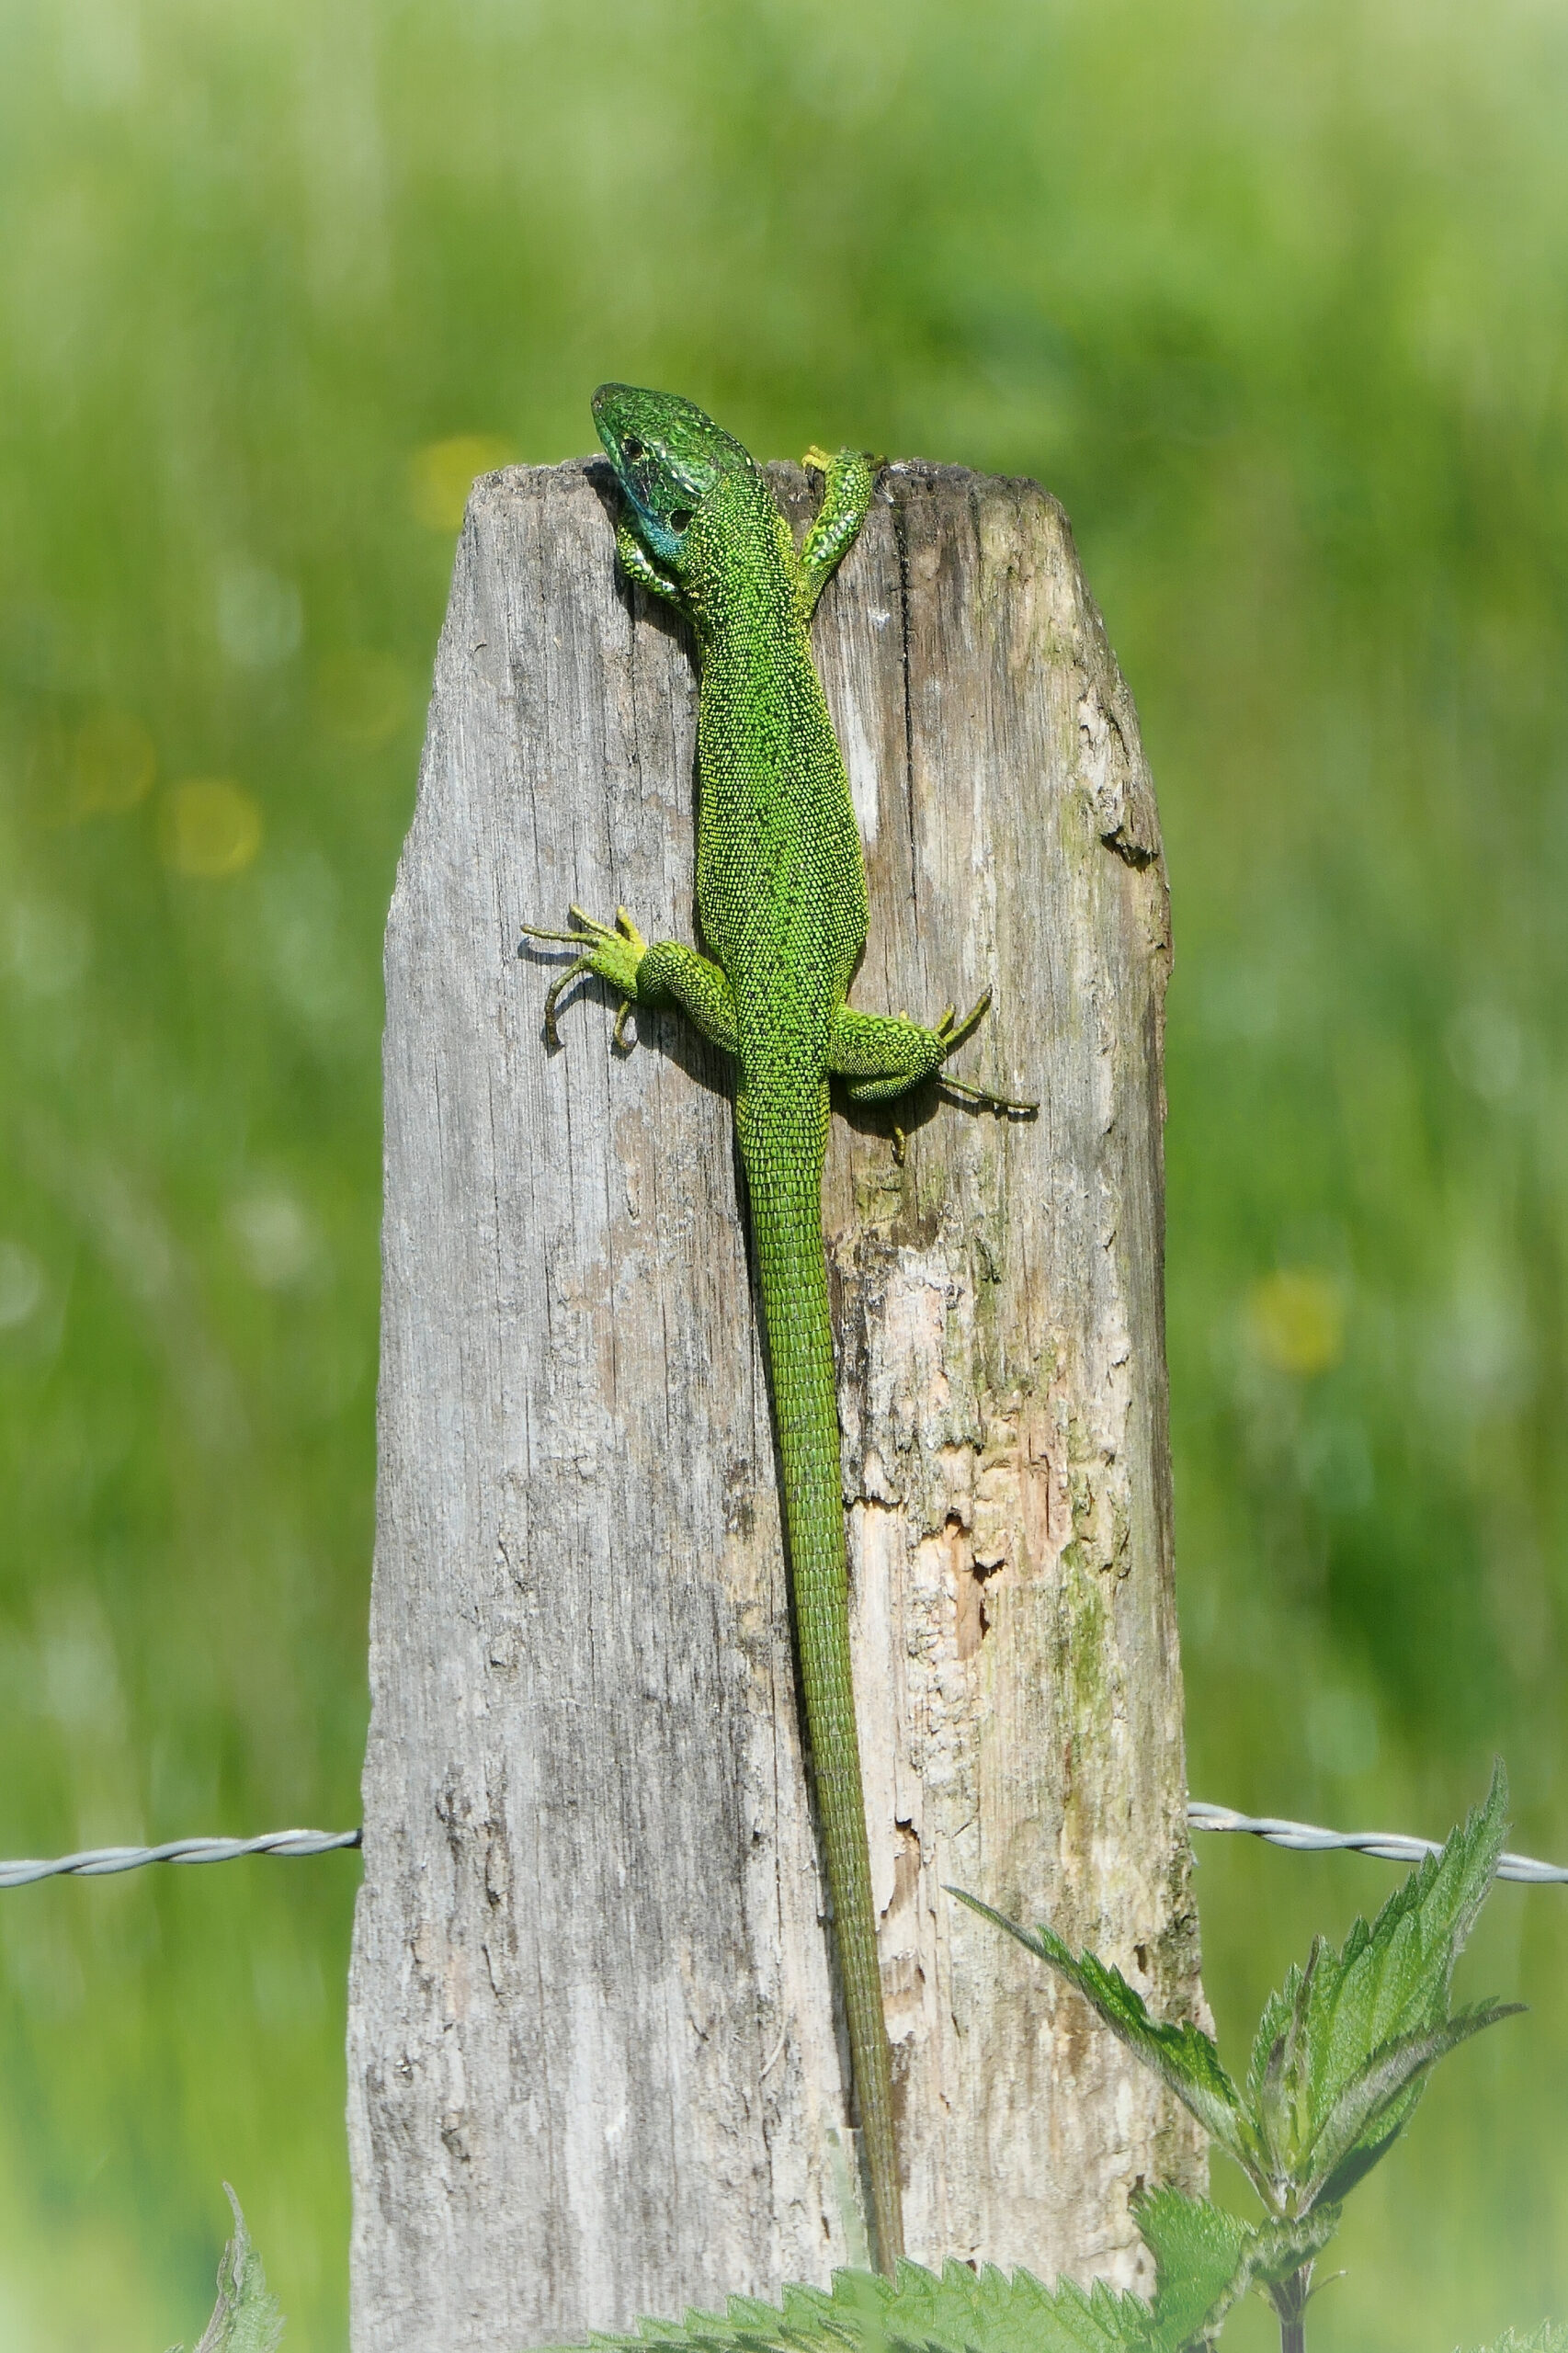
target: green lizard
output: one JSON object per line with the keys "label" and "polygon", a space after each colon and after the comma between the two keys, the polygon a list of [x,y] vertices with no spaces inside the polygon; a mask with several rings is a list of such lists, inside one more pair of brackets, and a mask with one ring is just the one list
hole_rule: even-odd
{"label": "green lizard", "polygon": [[686,399],[609,383],[594,394],[594,419],[625,498],[616,547],[626,575],[689,619],[699,657],[698,909],[710,957],[676,941],[646,942],[623,907],[612,927],[572,908],[573,932],[527,931],[579,950],[547,995],[544,1028],[553,1047],[559,997],[578,973],[597,973],[619,993],[617,1040],[632,1004],[678,1006],[738,1063],[734,1110],[762,1289],[805,1712],[881,2264],[890,2274],[903,2252],[902,2199],[851,1674],[839,1431],[821,1209],[831,1076],[843,1077],[854,1102],[882,1102],[933,1076],[968,1100],[1019,1115],[1035,1110],[949,1078],[943,1065],[986,1014],[989,991],[961,1022],[949,1006],[935,1027],[852,1010],[845,998],[868,934],[867,880],[846,770],[809,645],[809,621],[825,583],[853,544],[872,502],[874,465],[863,453],[809,451],[805,462],[826,477],[824,499],[799,553],[762,472],[744,448]]}

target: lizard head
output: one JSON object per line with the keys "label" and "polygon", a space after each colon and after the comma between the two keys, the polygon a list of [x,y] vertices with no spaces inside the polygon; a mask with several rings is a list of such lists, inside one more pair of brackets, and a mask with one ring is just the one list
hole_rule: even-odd
{"label": "lizard head", "polygon": [[750,454],[693,403],[678,396],[608,382],[595,392],[592,405],[597,429],[636,518],[638,532],[656,558],[678,569],[686,534],[702,502],[724,477],[756,472]]}

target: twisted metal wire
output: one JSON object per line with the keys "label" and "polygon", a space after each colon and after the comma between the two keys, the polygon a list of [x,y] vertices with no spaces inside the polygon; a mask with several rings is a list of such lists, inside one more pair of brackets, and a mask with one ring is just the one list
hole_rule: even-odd
{"label": "twisted metal wire", "polygon": [[334,1834],[299,1829],[278,1831],[246,1840],[218,1837],[186,1838],[151,1847],[116,1847],[97,1848],[47,1860],[0,1861],[0,1889],[23,1885],[58,1875],[107,1876],[158,1862],[198,1864],[223,1861],[252,1855],[312,1856],[339,1849],[357,1848],[362,1845],[361,1829]]}
{"label": "twisted metal wire", "polygon": [[[1193,1830],[1248,1834],[1294,1852],[1352,1851],[1388,1860],[1415,1864],[1441,1850],[1441,1842],[1398,1834],[1377,1832],[1341,1833],[1286,1819],[1247,1816],[1232,1809],[1198,1801],[1188,1801],[1188,1824]],[[1500,1858],[1496,1875],[1500,1879],[1535,1884],[1568,1884],[1568,1869],[1523,1856],[1506,1853]]]}
{"label": "twisted metal wire", "polygon": [[[224,1861],[256,1854],[301,1857],[361,1847],[364,1835],[358,1828],[338,1834],[298,1829],[275,1832],[247,1840],[215,1837],[187,1838],[153,1847],[102,1847],[48,1860],[0,1861],[0,1890],[62,1875],[103,1877],[159,1862],[195,1864]],[[1293,1852],[1349,1851],[1395,1862],[1415,1863],[1441,1850],[1441,1841],[1378,1831],[1343,1833],[1283,1818],[1249,1816],[1230,1808],[1194,1800],[1187,1806],[1188,1825],[1195,1831],[1247,1834]],[[1568,1884],[1568,1868],[1506,1852],[1498,1864],[1498,1878],[1528,1884]]]}

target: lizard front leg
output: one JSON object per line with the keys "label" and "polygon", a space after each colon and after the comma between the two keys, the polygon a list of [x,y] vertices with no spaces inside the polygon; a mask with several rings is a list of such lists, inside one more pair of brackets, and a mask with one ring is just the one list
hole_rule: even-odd
{"label": "lizard front leg", "polygon": [[845,449],[832,456],[814,447],[804,454],[803,466],[824,474],[824,496],[817,514],[808,530],[798,558],[804,613],[809,620],[829,578],[853,545],[869,512],[874,492],[876,461],[865,453]]}
{"label": "lizard front leg", "polygon": [[616,545],[617,556],[623,573],[629,580],[689,616],[687,602],[678,583],[659,566],[623,516],[617,528]]}
{"label": "lizard front leg", "polygon": [[560,1045],[556,1011],[562,995],[574,979],[587,972],[608,981],[621,995],[613,1036],[618,1046],[626,1046],[624,1022],[632,1004],[679,1006],[706,1036],[733,1054],[736,1051],[737,1027],[733,995],[722,969],[692,949],[675,941],[646,942],[625,907],[619,908],[614,926],[603,925],[574,905],[569,910],[575,929],[562,933],[524,925],[524,937],[577,949],[576,960],[553,982],[545,1001],[544,1028],[551,1047]]}

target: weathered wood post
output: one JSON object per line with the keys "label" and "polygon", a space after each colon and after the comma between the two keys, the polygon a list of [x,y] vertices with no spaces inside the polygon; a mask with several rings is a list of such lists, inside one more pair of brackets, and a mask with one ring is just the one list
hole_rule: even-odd
{"label": "weathered wood post", "polygon": [[[635,1051],[619,1053],[597,983],[548,1054],[540,1029],[547,968],[518,954],[519,922],[630,905],[647,935],[693,937],[694,662],[679,627],[618,580],[599,470],[574,464],[497,473],[476,485],[460,548],[419,790],[388,927],[383,1336],[365,1862],[350,1985],[354,2344],[358,2353],[505,2353],[801,2278],[823,2281],[841,2259],[846,2072],[797,1709],[770,1427],[724,1068],[686,1028],[644,1014]],[[1157,822],[1133,713],[1058,506],[1034,484],[916,464],[895,467],[814,628],[868,851],[871,933],[857,1002],[929,1014],[994,984],[997,1009],[957,1067],[1043,1104],[1028,1126],[915,1097],[901,1167],[886,1116],[835,1120],[824,1212],[835,1279],[858,1696],[912,2253],[1148,2279],[1126,2199],[1139,2178],[1196,2179],[1194,2136],[1069,1992],[941,1892],[950,1881],[1116,1959],[1160,2014],[1190,2016],[1201,2000],[1191,1904],[1172,1573],[1162,1302],[1161,1033],[1169,932]],[[810,505],[801,472],[772,472],[798,521]]]}

